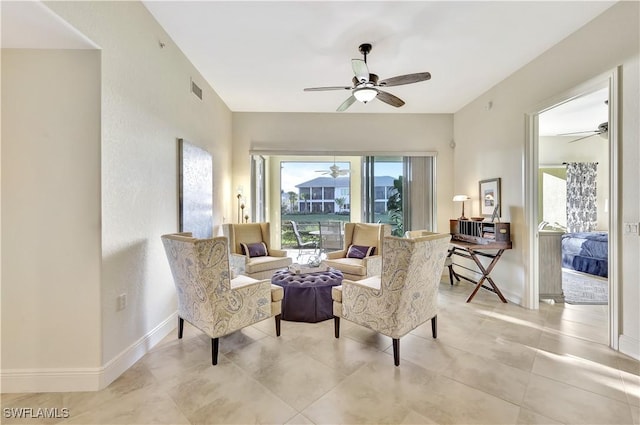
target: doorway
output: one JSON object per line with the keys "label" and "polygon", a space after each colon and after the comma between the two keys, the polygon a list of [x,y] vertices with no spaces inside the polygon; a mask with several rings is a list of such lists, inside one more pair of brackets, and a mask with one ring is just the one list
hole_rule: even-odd
{"label": "doorway", "polygon": [[[527,276],[527,305],[531,308],[539,308],[540,297],[545,300],[565,301],[564,310],[582,324],[598,322],[602,328],[596,341],[617,348],[617,297],[616,282],[617,260],[616,249],[617,221],[616,217],[617,193],[617,154],[615,93],[616,75],[611,73],[566,93],[551,101],[529,116],[529,126],[526,155],[526,206],[531,267]],[[568,283],[581,290],[588,288],[581,283],[597,282],[607,292],[606,297],[598,300],[601,304],[589,302],[588,297],[568,304],[564,298]],[[583,249],[581,236],[592,238],[596,234],[605,241],[606,251],[604,258],[592,259],[589,251],[595,242],[588,242]],[[578,210],[576,204],[590,198],[589,214]],[[587,193],[574,188],[574,181],[589,182]],[[556,276],[562,284],[560,291],[548,287]],[[571,246],[577,246],[577,251],[571,252]],[[601,269],[596,272],[595,263]]]}

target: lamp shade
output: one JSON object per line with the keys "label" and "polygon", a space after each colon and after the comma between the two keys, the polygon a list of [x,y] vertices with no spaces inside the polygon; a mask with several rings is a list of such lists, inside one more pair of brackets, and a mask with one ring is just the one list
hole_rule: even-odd
{"label": "lamp shade", "polygon": [[468,195],[456,195],[453,197],[453,201],[458,202],[462,202],[462,210],[461,215],[458,220],[466,220],[464,209],[464,202],[471,199]]}
{"label": "lamp shade", "polygon": [[470,198],[468,195],[456,195],[453,197],[453,201],[459,202],[463,202],[471,199]]}
{"label": "lamp shade", "polygon": [[354,89],[353,94],[356,99],[361,102],[366,103],[370,101],[376,97],[378,93],[376,89],[368,87],[361,87],[363,88]]}

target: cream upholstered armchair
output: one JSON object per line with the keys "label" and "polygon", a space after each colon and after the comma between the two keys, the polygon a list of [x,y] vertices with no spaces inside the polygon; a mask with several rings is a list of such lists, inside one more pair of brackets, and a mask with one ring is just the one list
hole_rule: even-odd
{"label": "cream upholstered armchair", "polygon": [[166,234],[161,237],[176,287],[178,299],[178,338],[182,338],[184,321],[188,322],[212,338],[212,364],[217,365],[219,338],[252,324],[275,316],[276,336],[280,335],[281,304],[283,296],[283,289],[267,280],[256,280],[242,275],[231,280],[226,236],[209,239],[199,239],[191,237],[191,233]]}
{"label": "cream upholstered armchair", "polygon": [[400,338],[426,321],[431,320],[433,338],[437,338],[437,303],[438,289],[451,236],[446,233],[414,238],[401,238],[389,236],[384,238],[382,257],[382,274],[358,281],[343,280],[342,285],[332,288],[333,308],[335,327],[335,337],[339,339],[340,317],[393,338],[394,365],[399,366],[400,350],[399,344]]}
{"label": "cream upholstered armchair", "polygon": [[344,241],[342,250],[327,253],[327,257],[324,264],[342,271],[345,279],[358,280],[381,273],[382,262],[381,251],[383,237],[390,235],[391,229],[390,225],[380,224],[354,223],[345,223],[344,228]]}
{"label": "cream upholstered armchair", "polygon": [[247,223],[243,224],[222,224],[223,235],[229,239],[230,259],[232,269],[239,274],[243,274],[250,277],[258,279],[264,279],[271,278],[274,272],[287,267],[292,263],[292,259],[287,257],[286,251],[282,250],[272,249],[270,245],[270,223]]}

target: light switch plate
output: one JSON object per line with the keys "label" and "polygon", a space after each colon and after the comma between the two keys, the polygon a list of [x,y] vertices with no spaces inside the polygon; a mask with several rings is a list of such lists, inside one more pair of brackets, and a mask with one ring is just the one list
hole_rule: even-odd
{"label": "light switch plate", "polygon": [[624,223],[624,234],[631,235],[639,235],[640,225],[640,223]]}

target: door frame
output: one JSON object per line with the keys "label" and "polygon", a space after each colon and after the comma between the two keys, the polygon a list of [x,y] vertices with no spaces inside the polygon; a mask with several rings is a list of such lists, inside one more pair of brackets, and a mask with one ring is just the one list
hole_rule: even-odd
{"label": "door frame", "polygon": [[585,94],[605,87],[609,88],[609,195],[610,199],[609,228],[609,257],[608,276],[609,298],[608,308],[609,326],[609,345],[614,349],[618,350],[619,326],[619,273],[620,261],[618,253],[620,225],[619,158],[619,139],[618,135],[619,121],[619,67],[610,71],[543,102],[526,115],[526,132],[524,160],[525,164],[524,194],[525,220],[526,228],[524,245],[529,247],[525,256],[525,264],[530,264],[525,269],[525,308],[539,309],[538,230],[537,222],[538,200],[538,170],[539,162],[538,153],[539,145],[538,118],[540,113]]}

